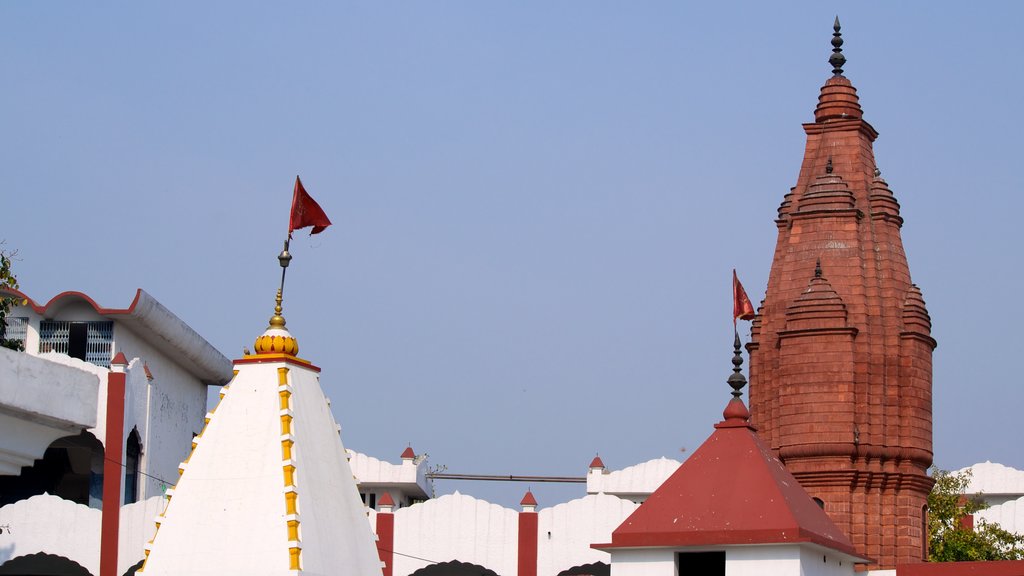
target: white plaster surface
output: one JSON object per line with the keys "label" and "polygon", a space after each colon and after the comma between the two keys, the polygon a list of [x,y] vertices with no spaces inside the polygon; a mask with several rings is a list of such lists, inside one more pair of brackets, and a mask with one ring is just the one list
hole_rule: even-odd
{"label": "white plaster surface", "polygon": [[967,489],[967,494],[981,494],[982,499],[991,507],[975,514],[976,519],[981,519],[999,524],[1004,529],[1020,534],[1024,534],[1024,471],[993,462],[983,462],[960,471],[971,470],[972,476]]}
{"label": "white plaster surface", "polygon": [[619,550],[611,552],[611,576],[676,576],[675,550],[666,548],[656,548],[652,549],[637,549]]}
{"label": "white plaster surface", "polygon": [[590,544],[610,542],[612,533],[639,505],[629,500],[604,494],[587,496],[548,508],[541,509],[538,513],[538,574],[552,576],[570,567],[597,562],[609,563],[608,553],[590,548]]}
{"label": "white plaster surface", "polygon": [[410,498],[427,498],[430,488],[426,478],[426,461],[421,461],[417,464],[410,460],[403,460],[401,464],[394,464],[348,449],[349,463],[361,487],[378,487],[395,489],[390,491],[397,504],[400,500],[396,496],[395,491]]}
{"label": "white plaster surface", "polygon": [[[226,574],[273,575],[290,573],[285,505],[277,367],[286,366],[283,362],[237,365],[238,373],[205,429],[167,506],[144,571],[145,575],[222,575]],[[289,363],[288,380],[292,388],[293,437],[303,574],[380,574],[380,564],[374,542],[336,426],[314,371]]]}
{"label": "white plaster surface", "polygon": [[94,574],[98,573],[99,561],[100,527],[101,511],[51,495],[45,494],[35,496],[0,508],[0,526],[10,527],[10,534],[6,530],[0,537],[0,564],[14,558],[41,552],[62,556],[79,564]]}
{"label": "white plaster surface", "polygon": [[991,495],[999,494],[1004,495],[1024,496],[1024,470],[1020,470],[997,463],[988,461],[976,464],[957,472],[971,471],[972,476],[967,488],[967,493],[972,494],[983,493]]}
{"label": "white plaster surface", "polygon": [[[44,493],[0,508],[0,526],[6,527],[0,537],[0,564],[18,557],[41,552],[65,557],[81,565],[96,575],[99,570],[99,541],[101,525],[101,511]],[[120,537],[118,557],[118,574],[122,574],[144,557],[144,544],[151,538],[155,528],[153,518],[163,507],[163,498],[154,498],[120,508]]]}
{"label": "white plaster surface", "polygon": [[594,469],[587,475],[587,494],[594,494],[601,493],[626,497],[641,503],[673,473],[678,469],[681,462],[663,457],[611,472]]}
{"label": "white plaster surface", "polygon": [[513,510],[456,492],[396,511],[394,545],[394,576],[406,576],[430,563],[408,557],[413,556],[436,562],[456,560],[479,565],[492,570],[502,576],[514,576],[517,572],[518,536],[518,512]]}
{"label": "white plaster surface", "polygon": [[[678,548],[660,548],[615,550],[611,552],[611,576],[676,576],[676,555],[680,552],[725,551],[726,576],[853,576],[855,565],[846,558],[839,557],[818,546],[802,544],[786,544],[782,545],[766,545]],[[678,573],[684,573],[682,566]]]}
{"label": "white plaster surface", "polygon": [[95,375],[86,370],[49,361],[23,353],[0,348],[0,432],[0,474],[18,475],[23,466],[31,466],[35,460],[42,457],[50,443],[63,436],[76,435],[82,430],[95,426],[97,422],[97,398],[99,382]]}

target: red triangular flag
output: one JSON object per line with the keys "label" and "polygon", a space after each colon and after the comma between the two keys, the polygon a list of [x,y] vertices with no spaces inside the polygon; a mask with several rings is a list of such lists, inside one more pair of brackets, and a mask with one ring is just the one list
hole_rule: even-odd
{"label": "red triangular flag", "polygon": [[735,269],[733,271],[733,306],[734,326],[738,319],[751,320],[755,318],[755,311],[742,285],[738,279]]}
{"label": "red triangular flag", "polygon": [[320,233],[332,223],[319,205],[305,190],[297,175],[293,196],[288,233],[290,238],[293,231],[312,226],[311,235]]}

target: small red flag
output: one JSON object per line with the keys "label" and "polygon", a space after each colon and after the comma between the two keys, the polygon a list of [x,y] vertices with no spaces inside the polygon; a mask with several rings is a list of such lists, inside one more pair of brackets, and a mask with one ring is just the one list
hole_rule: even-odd
{"label": "small red flag", "polygon": [[305,190],[297,175],[294,189],[288,233],[290,239],[292,231],[312,226],[311,235],[320,233],[332,223],[319,205]]}
{"label": "small red flag", "polygon": [[734,326],[738,319],[747,320],[752,320],[755,316],[755,311],[742,285],[738,279],[735,269],[733,271],[733,306]]}

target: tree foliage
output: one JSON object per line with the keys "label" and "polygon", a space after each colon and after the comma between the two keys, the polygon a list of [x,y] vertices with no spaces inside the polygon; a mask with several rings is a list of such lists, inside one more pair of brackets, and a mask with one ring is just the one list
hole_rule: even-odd
{"label": "tree foliage", "polygon": [[933,468],[932,475],[936,482],[928,498],[929,560],[935,562],[1004,560],[1024,560],[1024,537],[1001,528],[998,524],[976,518],[972,530],[968,517],[990,506],[978,496],[964,497],[971,478],[971,470],[955,473]]}
{"label": "tree foliage", "polygon": [[[13,306],[18,303],[18,299],[9,297],[0,297],[0,347],[10,348],[16,350],[23,350],[23,345],[20,341],[6,338],[7,316]],[[14,253],[0,250],[0,288],[9,288],[18,289],[19,287],[16,277],[12,270],[12,261],[15,255]]]}

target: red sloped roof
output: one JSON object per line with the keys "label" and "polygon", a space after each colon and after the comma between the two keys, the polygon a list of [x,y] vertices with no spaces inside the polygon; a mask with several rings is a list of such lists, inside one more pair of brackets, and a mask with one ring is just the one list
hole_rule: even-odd
{"label": "red sloped roof", "polygon": [[385,492],[378,500],[378,506],[394,506],[394,500],[388,492]]}
{"label": "red sloped roof", "polygon": [[591,463],[590,462],[589,468],[606,468],[603,462],[599,456],[595,456]]}
{"label": "red sloped roof", "polygon": [[537,506],[537,502],[534,496],[529,489],[524,496],[520,503],[521,506]]}
{"label": "red sloped roof", "polygon": [[400,458],[405,459],[413,459],[417,456],[411,447],[412,446],[408,446],[401,454]]}
{"label": "red sloped roof", "polygon": [[741,401],[735,398],[725,410],[726,420],[716,425],[714,433],[630,516],[613,532],[611,544],[595,544],[594,548],[668,547],[811,542],[860,558],[848,537],[835,525],[756,435],[748,420],[749,414]]}

